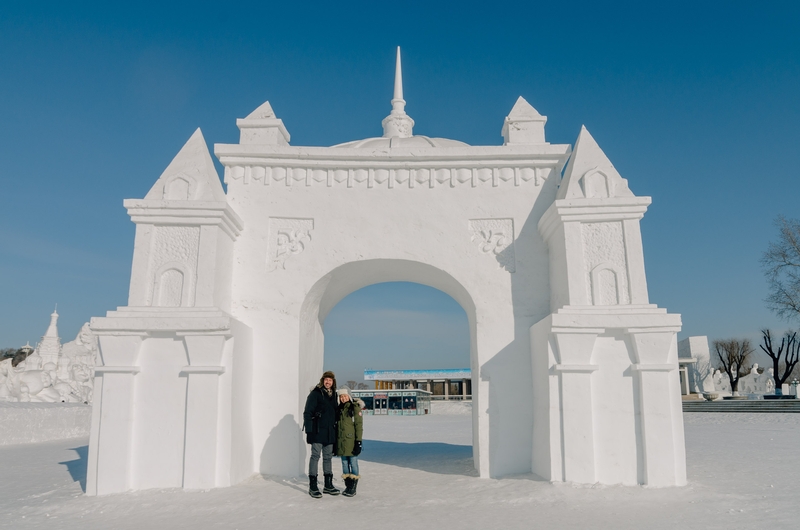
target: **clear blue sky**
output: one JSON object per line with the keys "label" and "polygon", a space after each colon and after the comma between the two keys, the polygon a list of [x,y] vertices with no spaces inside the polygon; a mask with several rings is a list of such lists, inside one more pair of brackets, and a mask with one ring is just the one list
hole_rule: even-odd
{"label": "clear blue sky", "polygon": [[[529,1],[514,3],[386,2],[238,3],[4,2],[0,14],[0,182],[5,204],[0,210],[0,347],[17,346],[42,336],[54,303],[60,304],[62,338],[71,339],[86,320],[126,302],[134,228],[121,204],[124,198],[142,197],[198,125],[210,143],[234,143],[239,139],[235,121],[268,99],[292,135],[293,145],[329,145],[380,134],[380,121],[389,111],[395,45],[403,46],[405,97],[418,134],[455,138],[473,144],[499,144],[502,120],[520,94],[548,118],[547,137],[552,143],[572,143],[584,123],[637,194],[653,196],[653,203],[642,224],[651,301],[683,315],[685,335],[756,336],[761,326],[786,327],[764,308],[765,286],[758,260],[775,231],[772,222],[777,213],[800,218],[796,201],[800,191],[800,4],[794,2],[542,3]],[[359,292],[335,310],[326,328],[343,345],[366,338],[348,318],[381,301],[381,313],[415,312],[450,323],[459,310],[415,287],[419,308],[407,305],[408,287],[392,285]],[[467,358],[462,345],[440,355],[442,367],[464,366]],[[444,339],[420,334],[436,346]]]}

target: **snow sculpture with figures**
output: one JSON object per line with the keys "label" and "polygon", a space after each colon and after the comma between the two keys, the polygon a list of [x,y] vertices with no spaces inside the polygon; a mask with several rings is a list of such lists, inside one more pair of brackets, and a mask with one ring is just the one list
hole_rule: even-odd
{"label": "snow sculpture with figures", "polygon": [[482,478],[533,472],[553,481],[670,486],[686,484],[676,336],[681,318],[649,304],[639,223],[651,200],[634,194],[584,127],[574,147],[547,143],[544,132],[546,118],[520,97],[502,125],[503,146],[471,146],[459,141],[413,134],[415,122],[406,114],[399,51],[392,111],[383,122],[383,135],[324,148],[291,146],[288,130],[267,102],[238,122],[240,143],[213,148],[224,169],[225,193],[200,130],[194,133],[143,200],[124,201],[136,228],[128,305],[91,321],[100,349],[86,491],[99,494],[158,487],[210,488],[234,484],[254,473],[300,475],[308,452],[301,433],[303,401],[322,371],[325,317],[341,299],[361,287],[386,281],[411,281],[435,287],[452,296],[466,311],[470,328],[473,383],[473,461]]}
{"label": "snow sculpture with figures", "polygon": [[35,349],[27,345],[20,349],[16,357],[0,361],[0,400],[20,402],[54,402],[91,403],[93,398],[94,370],[97,351],[96,341],[88,323],[84,324],[75,340],[62,345],[57,328],[58,312],[54,311],[45,334]]}

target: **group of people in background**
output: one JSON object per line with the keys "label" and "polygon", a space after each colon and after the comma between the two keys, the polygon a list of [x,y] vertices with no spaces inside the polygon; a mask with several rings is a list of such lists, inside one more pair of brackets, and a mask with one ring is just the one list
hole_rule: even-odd
{"label": "group of people in background", "polygon": [[[360,399],[351,397],[348,387],[337,389],[334,372],[326,371],[321,377],[319,382],[311,391],[306,401],[304,412],[304,427],[307,443],[311,445],[311,454],[308,471],[309,483],[309,495],[314,498],[321,498],[323,494],[336,495],[342,494],[347,497],[355,496],[359,479],[358,456],[362,450],[363,421],[362,410],[365,404]],[[345,489],[343,493],[333,485],[332,459],[334,455],[341,457]],[[323,460],[324,485],[321,493],[318,484],[318,471],[320,455]]]}

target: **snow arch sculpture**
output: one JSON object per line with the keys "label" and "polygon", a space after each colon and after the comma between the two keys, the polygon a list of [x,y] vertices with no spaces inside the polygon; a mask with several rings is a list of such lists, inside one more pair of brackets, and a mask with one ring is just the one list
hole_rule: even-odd
{"label": "snow arch sculpture", "polygon": [[[324,344],[324,318],[336,302],[360,286],[391,280],[415,281],[441,289],[462,304],[470,320],[474,464],[482,478],[533,472],[549,480],[612,484],[683,485],[686,479],[676,340],[681,318],[649,303],[639,223],[651,199],[634,195],[584,127],[573,147],[545,142],[545,118],[520,97],[503,123],[504,145],[472,146],[453,140],[414,135],[401,92],[396,91],[391,114],[383,121],[384,135],[330,147],[289,146],[290,134],[267,102],[236,124],[242,129],[239,144],[214,146],[224,170],[225,193],[200,130],[191,137],[143,200],[124,201],[136,229],[128,306],[91,321],[100,349],[86,493],[99,494],[155,487],[211,488],[237,483],[253,473],[296,475],[302,470],[306,451],[301,432],[303,398],[319,376]],[[152,305],[158,271],[182,271],[183,285],[180,307]],[[196,192],[186,201],[166,189],[184,174],[197,179]]]}

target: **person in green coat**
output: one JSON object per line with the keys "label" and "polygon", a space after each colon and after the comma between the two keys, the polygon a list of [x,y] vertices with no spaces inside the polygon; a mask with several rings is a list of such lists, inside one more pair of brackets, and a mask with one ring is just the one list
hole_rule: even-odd
{"label": "person in green coat", "polygon": [[337,431],[336,454],[341,457],[343,472],[342,476],[345,482],[346,488],[342,495],[348,497],[355,496],[358,482],[360,478],[358,464],[358,456],[361,452],[362,446],[363,422],[362,410],[364,403],[360,399],[351,397],[348,388],[343,388],[336,390],[339,397],[339,404],[337,412]]}

